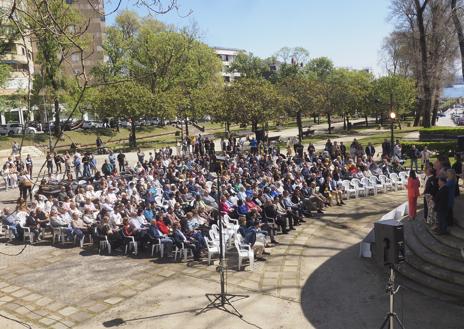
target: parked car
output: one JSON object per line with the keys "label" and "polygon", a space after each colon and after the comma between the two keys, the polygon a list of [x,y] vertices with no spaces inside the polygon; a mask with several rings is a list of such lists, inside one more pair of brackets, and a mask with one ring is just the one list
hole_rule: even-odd
{"label": "parked car", "polygon": [[82,129],[92,129],[103,128],[103,122],[97,121],[84,121],[82,125]]}
{"label": "parked car", "polygon": [[[23,132],[23,125],[19,123],[9,123],[5,125],[0,125],[0,135],[8,135],[6,136],[21,135]],[[33,127],[27,127],[25,132],[27,133],[25,134],[33,134],[37,133],[37,129]]]}

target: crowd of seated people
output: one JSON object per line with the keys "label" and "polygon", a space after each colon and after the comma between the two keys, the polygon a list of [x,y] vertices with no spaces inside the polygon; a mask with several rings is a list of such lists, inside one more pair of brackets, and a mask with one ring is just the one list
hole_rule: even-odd
{"label": "crowd of seated people", "polygon": [[266,248],[278,244],[278,234],[288,234],[312,216],[322,216],[329,206],[344,206],[342,180],[403,171],[399,160],[385,156],[380,162],[374,161],[372,149],[367,156],[361,147],[355,146],[351,155],[345,147],[329,140],[324,151],[318,153],[310,143],[305,153],[302,147],[295,148],[295,154],[284,156],[275,149],[262,148],[254,152],[237,151],[233,148],[225,152],[221,171],[219,175],[220,190],[217,185],[217,176],[209,170],[215,158],[214,152],[193,153],[188,151],[180,155],[173,155],[172,150],[162,149],[150,155],[148,159],[138,156],[139,161],[131,167],[127,162],[120,173],[116,167],[117,156],[111,152],[102,167],[102,171],[84,175],[76,169],[77,178],[69,167],[61,180],[52,173],[43,179],[31,202],[21,199],[15,209],[4,208],[1,215],[3,222],[15,238],[21,240],[26,226],[33,232],[33,240],[40,240],[46,227],[59,230],[65,241],[82,240],[87,236],[92,236],[94,242],[107,238],[113,249],[123,248],[133,237],[140,252],[153,244],[163,244],[165,257],[170,258],[175,248],[189,248],[197,261],[207,253],[207,239],[212,225],[217,225],[218,214],[239,220],[239,232],[244,242],[251,245],[259,261],[267,253]]}

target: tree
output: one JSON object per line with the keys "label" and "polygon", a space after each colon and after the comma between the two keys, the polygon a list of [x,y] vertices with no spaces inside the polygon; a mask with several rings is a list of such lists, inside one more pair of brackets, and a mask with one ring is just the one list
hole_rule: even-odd
{"label": "tree", "polygon": [[268,81],[261,78],[255,79],[248,78],[242,79],[225,88],[225,93],[223,106],[225,107],[224,115],[229,117],[231,122],[246,124],[251,124],[253,133],[257,131],[259,124],[264,124],[281,113],[284,105],[282,97],[279,94],[275,86]]}
{"label": "tree", "polygon": [[414,106],[415,103],[416,89],[414,80],[410,78],[406,78],[398,75],[390,75],[388,76],[384,76],[377,79],[373,82],[372,96],[375,104],[378,110],[377,114],[380,114],[381,118],[388,117],[388,113],[395,112],[399,116],[403,114],[407,114]]}
{"label": "tree", "polygon": [[231,64],[228,69],[229,72],[238,72],[244,77],[252,79],[266,78],[271,75],[270,67],[268,62],[250,53],[249,54],[242,52],[237,55],[235,59]]}
{"label": "tree", "polygon": [[135,122],[139,119],[153,112],[153,96],[150,90],[144,86],[132,81],[120,82],[122,83],[104,85],[98,88],[93,96],[92,102],[94,105],[94,110],[100,115],[108,117],[115,117],[127,120],[131,125],[131,137],[129,141],[131,147],[136,147],[136,131]]}
{"label": "tree", "polygon": [[[60,98],[65,92],[66,81],[64,66],[74,52],[78,51],[79,46],[82,49],[86,43],[84,33],[86,28],[82,19],[77,10],[64,2],[60,0],[50,0],[45,4],[40,3],[33,1],[28,1],[26,6],[30,9],[33,9],[33,13],[23,16],[23,20],[27,23],[28,31],[35,31],[34,36],[37,46],[36,64],[40,64],[40,70],[34,77],[34,88],[33,93],[37,96],[45,92],[50,92],[53,98],[55,117],[55,135],[59,137],[61,133],[60,112],[61,114]],[[43,25],[59,27],[58,31],[48,28],[43,28]],[[81,60],[83,64],[83,55],[81,52]]]}
{"label": "tree", "polygon": [[298,130],[298,136],[301,143],[303,136],[302,117],[313,112],[317,109],[319,99],[318,95],[319,91],[318,89],[319,85],[314,76],[299,74],[298,75],[290,76],[283,79],[278,86],[282,94],[287,97],[286,99],[286,112],[290,117],[295,117]]}
{"label": "tree", "polygon": [[452,18],[456,33],[457,39],[459,44],[459,48],[461,56],[461,72],[464,79],[464,32],[462,24],[460,18],[461,12],[460,7],[457,6],[457,4],[458,0],[451,0],[451,12]]}

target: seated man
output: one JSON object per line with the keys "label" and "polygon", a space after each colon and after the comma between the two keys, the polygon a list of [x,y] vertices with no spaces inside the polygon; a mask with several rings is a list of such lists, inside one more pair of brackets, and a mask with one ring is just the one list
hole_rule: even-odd
{"label": "seated man", "polygon": [[148,236],[149,240],[155,243],[161,243],[163,246],[163,257],[166,258],[170,256],[172,252],[173,246],[173,240],[165,234],[164,234],[158,229],[156,220],[152,220],[149,227],[148,228]]}
{"label": "seated man", "polygon": [[179,223],[175,223],[173,227],[173,231],[172,238],[176,247],[180,249],[182,248],[182,243],[185,248],[191,249],[194,255],[194,260],[200,260],[201,251],[200,242],[196,240],[192,237],[191,238],[187,238],[185,234],[181,231]]}

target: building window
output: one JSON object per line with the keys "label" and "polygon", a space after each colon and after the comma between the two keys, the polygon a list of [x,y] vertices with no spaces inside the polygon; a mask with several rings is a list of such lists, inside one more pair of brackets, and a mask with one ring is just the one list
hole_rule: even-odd
{"label": "building window", "polygon": [[73,3],[73,0],[66,0],[66,2],[69,6],[70,5]]}
{"label": "building window", "polygon": [[229,55],[225,55],[225,61],[228,62],[229,60]]}
{"label": "building window", "polygon": [[224,76],[224,82],[229,83],[231,81],[230,76]]}

